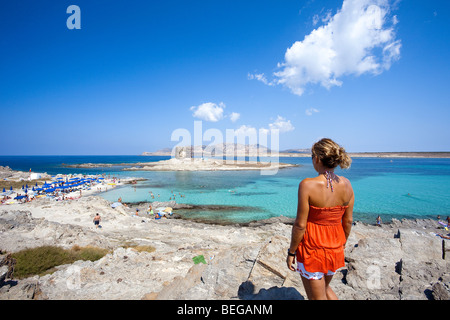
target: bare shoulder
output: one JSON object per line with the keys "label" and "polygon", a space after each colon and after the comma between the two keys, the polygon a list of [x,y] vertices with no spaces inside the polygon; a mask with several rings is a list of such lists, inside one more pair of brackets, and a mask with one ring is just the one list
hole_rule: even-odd
{"label": "bare shoulder", "polygon": [[311,193],[316,187],[317,189],[317,185],[320,184],[320,183],[317,178],[306,178],[302,180],[299,185],[299,191],[307,193]]}
{"label": "bare shoulder", "polygon": [[314,178],[306,178],[302,180],[299,185],[301,189],[302,188],[308,188],[312,186],[312,185],[316,183],[316,179]]}
{"label": "bare shoulder", "polygon": [[343,183],[351,187],[351,183],[347,178],[343,176],[339,176],[339,179],[343,181]]}

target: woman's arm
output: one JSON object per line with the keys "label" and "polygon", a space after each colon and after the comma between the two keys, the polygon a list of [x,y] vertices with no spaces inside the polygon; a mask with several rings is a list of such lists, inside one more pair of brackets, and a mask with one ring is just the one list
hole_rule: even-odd
{"label": "woman's arm", "polygon": [[[291,241],[289,249],[289,252],[295,253],[299,245],[303,238],[306,228],[307,221],[309,212],[309,198],[308,183],[305,178],[300,184],[298,191],[298,201],[297,214],[292,230],[291,237]],[[292,266],[295,261],[295,257],[288,255],[286,260],[288,268],[293,271],[296,269]]]}

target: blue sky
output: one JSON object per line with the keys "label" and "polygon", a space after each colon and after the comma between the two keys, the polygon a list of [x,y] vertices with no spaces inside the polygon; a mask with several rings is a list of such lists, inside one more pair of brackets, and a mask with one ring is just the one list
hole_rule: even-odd
{"label": "blue sky", "polygon": [[[331,137],[351,152],[390,151],[450,151],[449,128],[449,46],[447,35],[450,31],[450,1],[391,0],[227,1],[89,1],[19,0],[0,3],[0,106],[1,118],[0,155],[136,154],[175,146],[170,135],[179,128],[193,132],[194,121],[202,121],[203,132],[208,129],[243,131],[280,128],[280,149],[307,148],[321,137]],[[66,22],[71,15],[65,11],[73,3],[81,8],[81,29],[68,30]]]}

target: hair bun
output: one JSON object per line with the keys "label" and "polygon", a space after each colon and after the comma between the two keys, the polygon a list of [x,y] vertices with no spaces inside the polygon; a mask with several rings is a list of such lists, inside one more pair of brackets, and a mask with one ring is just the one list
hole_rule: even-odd
{"label": "hair bun", "polygon": [[339,165],[341,168],[345,169],[350,167],[352,161],[348,154],[346,153],[345,149],[332,140],[327,138],[324,138],[314,144],[311,150],[313,155],[319,158],[325,167],[334,168]]}
{"label": "hair bun", "polygon": [[343,169],[349,168],[351,164],[352,160],[343,147],[339,147],[339,152],[338,150],[339,158],[339,166]]}

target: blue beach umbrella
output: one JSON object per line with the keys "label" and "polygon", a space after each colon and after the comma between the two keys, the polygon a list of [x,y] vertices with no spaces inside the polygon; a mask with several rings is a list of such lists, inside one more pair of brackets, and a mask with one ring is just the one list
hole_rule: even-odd
{"label": "blue beach umbrella", "polygon": [[5,188],[3,188],[3,192],[6,192]]}

